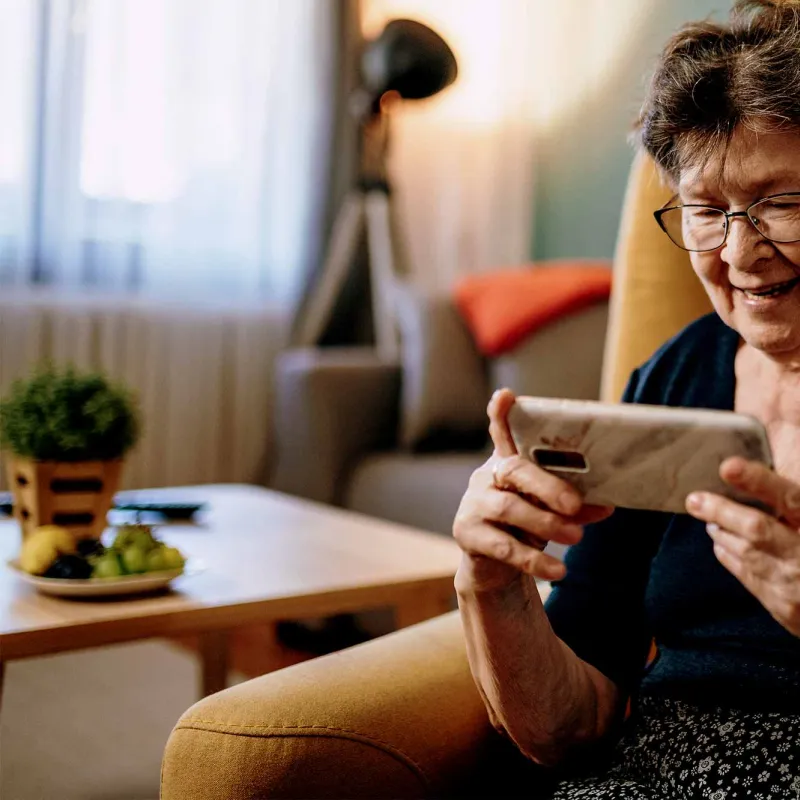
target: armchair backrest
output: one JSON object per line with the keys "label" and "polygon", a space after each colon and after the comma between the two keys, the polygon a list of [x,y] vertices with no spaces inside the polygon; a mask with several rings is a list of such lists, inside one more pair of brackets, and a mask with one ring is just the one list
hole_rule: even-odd
{"label": "armchair backrest", "polygon": [[671,243],[659,228],[651,213],[670,199],[671,192],[661,181],[653,161],[640,153],[633,163],[622,211],[620,228],[614,262],[614,278],[604,356],[601,394],[604,401],[612,402],[619,399],[632,370],[648,359],[659,346],[693,320],[711,310],[711,304],[690,265],[688,254]]}

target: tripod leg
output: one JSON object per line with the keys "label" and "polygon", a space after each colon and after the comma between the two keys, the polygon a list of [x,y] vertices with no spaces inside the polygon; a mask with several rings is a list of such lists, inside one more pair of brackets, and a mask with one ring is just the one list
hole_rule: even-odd
{"label": "tripod leg", "polygon": [[333,310],[356,256],[364,223],[364,200],[362,192],[354,191],[347,195],[335,220],[328,249],[318,283],[313,289],[305,307],[301,312],[301,318],[295,330],[293,344],[297,346],[315,346],[323,336]]}
{"label": "tripod leg", "polygon": [[411,273],[410,264],[410,256],[407,245],[407,241],[404,235],[404,228],[402,216],[399,211],[398,204],[390,200],[389,205],[389,220],[393,246],[394,262],[394,270],[395,274],[398,278],[406,280],[410,278]]}
{"label": "tripod leg", "polygon": [[376,190],[366,193],[365,208],[375,335],[377,349],[380,355],[391,360],[397,359],[399,352],[398,332],[391,293],[397,277],[392,235],[392,228],[389,196],[385,191]]}

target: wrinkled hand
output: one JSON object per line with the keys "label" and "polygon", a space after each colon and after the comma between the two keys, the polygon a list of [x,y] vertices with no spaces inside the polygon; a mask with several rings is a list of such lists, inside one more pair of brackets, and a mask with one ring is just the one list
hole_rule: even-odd
{"label": "wrinkled hand", "polygon": [[763,464],[736,457],[727,460],[720,466],[720,477],[730,485],[763,502],[775,510],[775,516],[712,493],[698,492],[689,495],[685,506],[692,516],[707,523],[707,530],[714,544],[714,552],[720,563],[744,585],[786,630],[800,637],[800,486],[774,472]]}
{"label": "wrinkled hand", "polygon": [[602,519],[610,515],[614,509],[584,505],[580,494],[573,486],[518,455],[507,422],[507,415],[516,398],[508,389],[494,393],[488,407],[489,429],[495,450],[489,460],[473,473],[454,521],[453,534],[465,554],[455,580],[457,591],[491,591],[504,588],[525,574],[547,580],[557,580],[565,575],[565,567],[559,560],[542,552],[549,541],[567,545],[576,544],[582,537],[582,525]]}

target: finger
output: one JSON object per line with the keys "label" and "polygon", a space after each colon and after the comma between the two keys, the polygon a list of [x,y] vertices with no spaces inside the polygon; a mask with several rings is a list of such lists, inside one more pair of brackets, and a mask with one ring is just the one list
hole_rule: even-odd
{"label": "finger", "polygon": [[548,541],[537,536],[530,532],[518,527],[508,524],[497,522],[492,523],[492,525],[502,531],[507,533],[523,543],[540,550],[544,550],[548,543]]}
{"label": "finger", "polygon": [[715,523],[707,523],[706,528],[708,534],[715,545],[727,551],[730,555],[735,556],[738,560],[744,558],[748,553],[752,551],[752,546],[748,540],[721,528]]}
{"label": "finger", "polygon": [[547,507],[559,513],[569,516],[577,514],[583,506],[582,498],[578,490],[566,481],[544,470],[521,456],[515,455],[498,460],[493,469],[493,481],[499,487],[512,490],[527,497],[540,501]]}
{"label": "finger", "polygon": [[[747,541],[738,536],[718,527],[712,522],[706,527],[713,542],[713,549],[718,561],[753,594],[755,589],[755,571],[753,567],[754,555],[759,554],[763,560],[766,556],[753,548]],[[763,573],[763,569],[758,571]]]}
{"label": "finger", "polygon": [[[715,556],[722,566],[730,573],[775,617],[772,607],[776,605],[772,582],[772,572],[765,563],[754,565],[749,559],[740,557],[737,553],[720,543],[715,542],[714,547]],[[770,558],[763,555],[765,559]],[[777,616],[779,622],[783,623]]]}
{"label": "finger", "polygon": [[487,507],[484,521],[493,524],[498,523],[518,529],[543,541],[553,541],[566,545],[576,544],[582,538],[583,532],[582,527],[548,510],[537,507],[526,499],[512,492],[492,490],[487,498]]}
{"label": "finger", "polygon": [[504,457],[515,455],[517,450],[507,422],[507,415],[515,400],[514,394],[508,389],[500,389],[493,394],[488,406],[487,411],[490,420],[489,431],[493,444],[498,455]]}
{"label": "finger", "polygon": [[797,533],[789,529],[773,517],[761,511],[713,493],[695,492],[687,496],[686,507],[691,515],[708,523],[714,523],[731,534],[739,536],[747,540],[751,546],[774,552],[783,552],[796,544]]}
{"label": "finger", "polygon": [[800,525],[800,486],[781,476],[761,462],[749,461],[739,457],[725,459],[720,468],[720,477],[730,485],[761,501],[774,510],[777,515],[786,519],[794,525]]}
{"label": "finger", "polygon": [[470,526],[464,529],[457,538],[458,543],[465,552],[475,556],[482,556],[506,564],[526,573],[545,580],[560,580],[566,571],[562,563],[557,559],[542,552],[536,548],[529,547],[508,534],[488,524]]}
{"label": "finger", "polygon": [[[741,559],[734,553],[723,546],[722,544],[714,543],[713,549],[716,557],[721,565],[744,584],[743,578],[744,578]],[[746,587],[751,591],[750,587]]]}
{"label": "finger", "polygon": [[735,559],[740,568],[737,578],[743,574],[742,570],[746,570],[747,574],[760,580],[770,582],[777,577],[780,571],[777,557],[773,554],[758,548],[753,547],[747,540],[730,532],[720,528],[711,523],[709,533],[714,543],[724,549],[731,559]]}
{"label": "finger", "polygon": [[797,601],[795,596],[796,574],[794,569],[787,570],[787,565],[784,559],[751,547],[741,538],[710,524],[709,534],[714,541],[714,553],[721,565],[737,579],[770,613],[783,627],[797,635],[798,626]]}
{"label": "finger", "polygon": [[615,508],[611,506],[587,505],[582,506],[581,510],[569,520],[576,524],[583,525],[599,522],[608,518],[614,513]]}

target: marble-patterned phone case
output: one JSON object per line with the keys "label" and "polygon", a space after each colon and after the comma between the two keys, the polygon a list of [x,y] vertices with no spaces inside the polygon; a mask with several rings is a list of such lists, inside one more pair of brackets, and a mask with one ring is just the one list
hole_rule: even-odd
{"label": "marble-patterned phone case", "polygon": [[[681,513],[685,513],[685,499],[690,492],[697,490],[712,491],[752,505],[759,504],[735,491],[719,478],[719,466],[726,458],[737,455],[772,465],[771,453],[764,426],[754,418],[733,412],[529,397],[519,397],[509,413],[508,421],[518,452],[575,485],[583,493],[586,503]],[[586,465],[555,467],[551,461],[568,458],[562,453],[581,454]],[[568,459],[570,463],[581,460],[577,455]]]}

